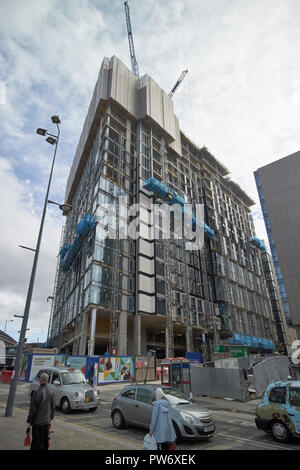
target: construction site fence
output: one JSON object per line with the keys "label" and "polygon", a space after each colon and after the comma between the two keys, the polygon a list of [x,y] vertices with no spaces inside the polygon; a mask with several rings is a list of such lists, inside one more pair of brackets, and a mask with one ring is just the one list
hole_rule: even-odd
{"label": "construction site fence", "polygon": [[136,360],[135,356],[72,356],[64,354],[37,354],[23,353],[22,364],[19,379],[26,382],[33,381],[37,373],[42,369],[46,370],[50,367],[68,367],[81,370],[86,379],[93,385],[113,383],[118,382],[133,382],[135,378],[135,364]]}
{"label": "construction site fence", "polygon": [[191,386],[193,395],[197,396],[211,396],[219,398],[229,398],[244,401],[248,400],[248,384],[243,369],[237,368],[225,368],[205,367],[193,365],[191,367]]}
{"label": "construction site fence", "polygon": [[157,378],[157,368],[158,362],[154,356],[151,356],[150,361],[147,356],[137,355],[135,358],[135,382],[138,383],[144,383],[145,379],[147,382],[151,381],[155,381]]}
{"label": "construction site fence", "polygon": [[273,357],[269,357],[265,359],[258,364],[253,366],[254,386],[256,393],[257,397],[261,397],[268,385],[275,381],[280,380],[286,380],[290,374],[290,367],[289,360],[287,356],[275,356]]}

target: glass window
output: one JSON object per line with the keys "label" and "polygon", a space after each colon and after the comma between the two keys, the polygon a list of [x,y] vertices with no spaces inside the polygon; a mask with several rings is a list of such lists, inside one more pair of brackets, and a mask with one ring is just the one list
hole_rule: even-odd
{"label": "glass window", "polygon": [[166,397],[171,405],[186,404],[190,403],[190,401],[187,397],[186,395],[179,391],[174,389],[168,389],[164,388],[163,391],[166,396]]}
{"label": "glass window", "polygon": [[156,261],[156,274],[160,276],[164,277],[165,273],[164,263],[160,262],[161,261]]}
{"label": "glass window", "polygon": [[156,282],[156,290],[158,294],[166,295],[165,294],[165,282],[159,279],[157,279]]}
{"label": "glass window", "polygon": [[167,366],[162,366],[162,384],[170,384],[169,371],[169,367]]}
{"label": "glass window", "polygon": [[62,372],[61,376],[62,378],[63,385],[77,384],[86,383],[86,381],[84,375],[79,371],[76,371],[72,372]]}
{"label": "glass window", "polygon": [[53,385],[54,381],[58,380],[56,381],[59,381],[61,384],[60,374],[56,372],[53,372],[52,380],[51,382]]}
{"label": "glass window", "polygon": [[289,391],[289,401],[292,407],[293,406],[300,407],[300,388],[290,388]]}
{"label": "glass window", "polygon": [[154,399],[154,394],[153,390],[150,390],[139,388],[137,390],[137,400],[151,405]]}
{"label": "glass window", "polygon": [[157,298],[156,301],[156,307],[157,313],[162,314],[166,314],[166,301],[165,299]]}
{"label": "glass window", "polygon": [[274,387],[271,391],[269,397],[269,401],[274,403],[278,403],[282,404],[286,402],[286,388],[284,387]]}
{"label": "glass window", "polygon": [[164,259],[164,246],[160,244],[156,244],[155,246],[156,252],[156,256],[159,258]]}
{"label": "glass window", "polygon": [[135,388],[131,389],[123,393],[122,396],[123,397],[131,399],[135,399]]}

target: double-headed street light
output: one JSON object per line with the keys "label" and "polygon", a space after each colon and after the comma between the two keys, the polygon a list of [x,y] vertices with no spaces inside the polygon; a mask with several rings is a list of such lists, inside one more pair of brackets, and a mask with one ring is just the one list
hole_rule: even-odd
{"label": "double-headed street light", "polygon": [[42,136],[48,135],[47,142],[55,146],[49,179],[46,193],[41,221],[37,241],[36,248],[31,250],[35,252],[28,290],[25,307],[19,339],[14,369],[14,376],[10,386],[5,415],[7,417],[12,416],[13,409],[18,379],[21,363],[23,348],[29,315],[35,278],[41,242],[49,194],[54,166],[60,133],[60,129],[59,127],[60,121],[59,116],[55,115],[51,117],[52,121],[57,127],[57,135],[50,134],[46,129],[39,128],[36,132]]}

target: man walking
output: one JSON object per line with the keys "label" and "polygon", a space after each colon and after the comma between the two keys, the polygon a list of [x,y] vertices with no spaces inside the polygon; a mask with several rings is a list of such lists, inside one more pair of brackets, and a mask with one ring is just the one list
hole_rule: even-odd
{"label": "man walking", "polygon": [[48,374],[44,373],[40,376],[40,388],[34,392],[31,397],[29,414],[26,422],[30,424],[27,429],[27,435],[30,431],[30,426],[32,426],[32,437],[31,450],[48,450],[49,432],[50,427],[54,414],[54,397],[47,384],[49,379]]}

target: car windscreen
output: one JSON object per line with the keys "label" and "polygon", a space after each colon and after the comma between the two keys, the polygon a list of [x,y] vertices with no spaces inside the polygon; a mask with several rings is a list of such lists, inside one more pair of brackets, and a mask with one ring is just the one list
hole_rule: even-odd
{"label": "car windscreen", "polygon": [[78,384],[85,383],[86,381],[84,376],[80,371],[76,372],[75,371],[73,372],[63,372],[61,373],[63,385]]}
{"label": "car windscreen", "polygon": [[166,397],[171,405],[186,404],[190,403],[190,400],[181,392],[175,389],[170,389],[164,388],[163,391]]}
{"label": "car windscreen", "polygon": [[300,407],[300,388],[298,387],[290,387],[289,390],[289,401],[292,406]]}

